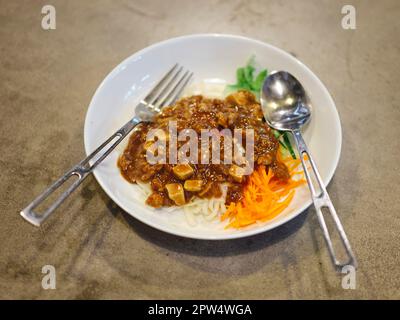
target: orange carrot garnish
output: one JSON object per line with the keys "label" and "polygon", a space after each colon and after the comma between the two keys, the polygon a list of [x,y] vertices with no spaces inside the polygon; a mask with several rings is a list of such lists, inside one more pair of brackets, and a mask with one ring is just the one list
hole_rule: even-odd
{"label": "orange carrot garnish", "polygon": [[258,221],[264,222],[272,219],[278,215],[288,207],[294,196],[296,187],[305,183],[304,178],[294,179],[295,175],[302,175],[303,171],[298,169],[300,163],[300,159],[292,159],[291,157],[283,158],[278,150],[277,155],[278,161],[285,163],[290,173],[290,179],[286,182],[279,181],[274,175],[271,169],[261,166],[251,174],[244,188],[243,195],[243,199],[237,203],[231,203],[228,207],[226,211],[221,217],[222,221],[229,219],[229,223],[225,228],[241,228],[255,223]]}

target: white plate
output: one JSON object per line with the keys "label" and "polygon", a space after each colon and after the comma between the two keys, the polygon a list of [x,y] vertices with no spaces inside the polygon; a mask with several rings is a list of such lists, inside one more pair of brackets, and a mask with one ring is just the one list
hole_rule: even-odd
{"label": "white plate", "polygon": [[[201,34],[176,38],[157,43],[134,54],[117,66],[102,82],[93,96],[86,117],[84,131],[84,142],[87,155],[92,151],[134,115],[134,106],[146,94],[165,71],[177,62],[194,72],[193,84],[205,81],[226,81],[234,84],[236,69],[246,63],[250,56],[255,55],[257,63],[269,70],[285,70],[290,72],[302,83],[309,95],[313,109],[312,120],[304,130],[304,137],[317,164],[325,184],[329,183],[337,166],[340,154],[342,139],[340,121],[335,105],[329,93],[323,84],[306,66],[289,54],[277,48],[263,42],[239,36],[215,34]],[[272,229],[296,217],[312,203],[306,186],[299,188],[290,206],[280,215],[268,222],[251,226],[241,230],[225,229],[220,221],[208,222],[204,221],[193,227],[188,225],[181,208],[168,213],[165,209],[155,210],[145,205],[143,196],[137,186],[129,183],[122,178],[116,165],[118,156],[126,146],[127,138],[94,171],[96,179],[108,195],[123,209],[137,219],[155,228],[176,235],[199,239],[228,239],[249,236]]]}

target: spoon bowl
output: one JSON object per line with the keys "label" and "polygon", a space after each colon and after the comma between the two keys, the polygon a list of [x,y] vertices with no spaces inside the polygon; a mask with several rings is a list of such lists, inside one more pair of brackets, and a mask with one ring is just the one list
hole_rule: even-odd
{"label": "spoon bowl", "polygon": [[293,76],[289,73],[284,71],[280,71],[271,73],[264,82],[260,96],[263,112],[266,119],[270,126],[278,130],[285,131],[291,131],[299,129],[311,119],[311,109],[308,98],[304,89],[300,82]]}

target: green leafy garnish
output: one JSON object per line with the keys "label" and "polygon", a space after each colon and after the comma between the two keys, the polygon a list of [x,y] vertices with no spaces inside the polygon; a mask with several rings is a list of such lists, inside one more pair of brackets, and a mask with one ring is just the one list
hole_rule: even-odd
{"label": "green leafy garnish", "polygon": [[228,85],[226,89],[227,94],[240,90],[247,90],[251,92],[256,96],[257,100],[259,100],[259,95],[263,82],[266,77],[268,73],[267,69],[260,71],[257,76],[253,75],[256,69],[254,56],[250,58],[245,67],[238,68],[236,74],[237,82],[236,84]]}
{"label": "green leafy garnish", "polygon": [[[228,85],[225,90],[225,94],[229,94],[239,90],[246,90],[252,92],[255,96],[259,102],[260,96],[261,87],[264,81],[268,74],[267,68],[262,70],[255,77],[256,66],[255,62],[255,58],[253,55],[247,62],[246,66],[238,68],[236,74],[236,83]],[[280,144],[283,148],[289,152],[293,159],[296,159],[296,155],[289,139],[289,136],[287,132],[280,131],[272,129],[275,136],[278,140]]]}
{"label": "green leafy garnish", "polygon": [[287,132],[283,132],[283,134],[282,134],[284,142],[291,155],[293,159],[296,159],[296,155],[291,144],[291,141],[290,143],[289,137]]}

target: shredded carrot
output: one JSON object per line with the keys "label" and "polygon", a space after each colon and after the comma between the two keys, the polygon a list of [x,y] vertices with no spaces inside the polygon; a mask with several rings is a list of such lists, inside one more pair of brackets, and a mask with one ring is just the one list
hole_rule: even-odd
{"label": "shredded carrot", "polygon": [[226,211],[221,217],[221,222],[229,218],[229,223],[225,228],[241,228],[255,223],[258,221],[264,222],[272,219],[278,215],[288,207],[294,196],[295,192],[295,188],[305,183],[303,176],[303,171],[299,169],[300,159],[293,159],[290,157],[283,158],[279,149],[277,155],[277,160],[285,164],[289,171],[290,177],[287,182],[282,182],[275,177],[271,169],[261,166],[251,174],[244,188],[243,195],[243,199],[237,203],[230,203]]}

